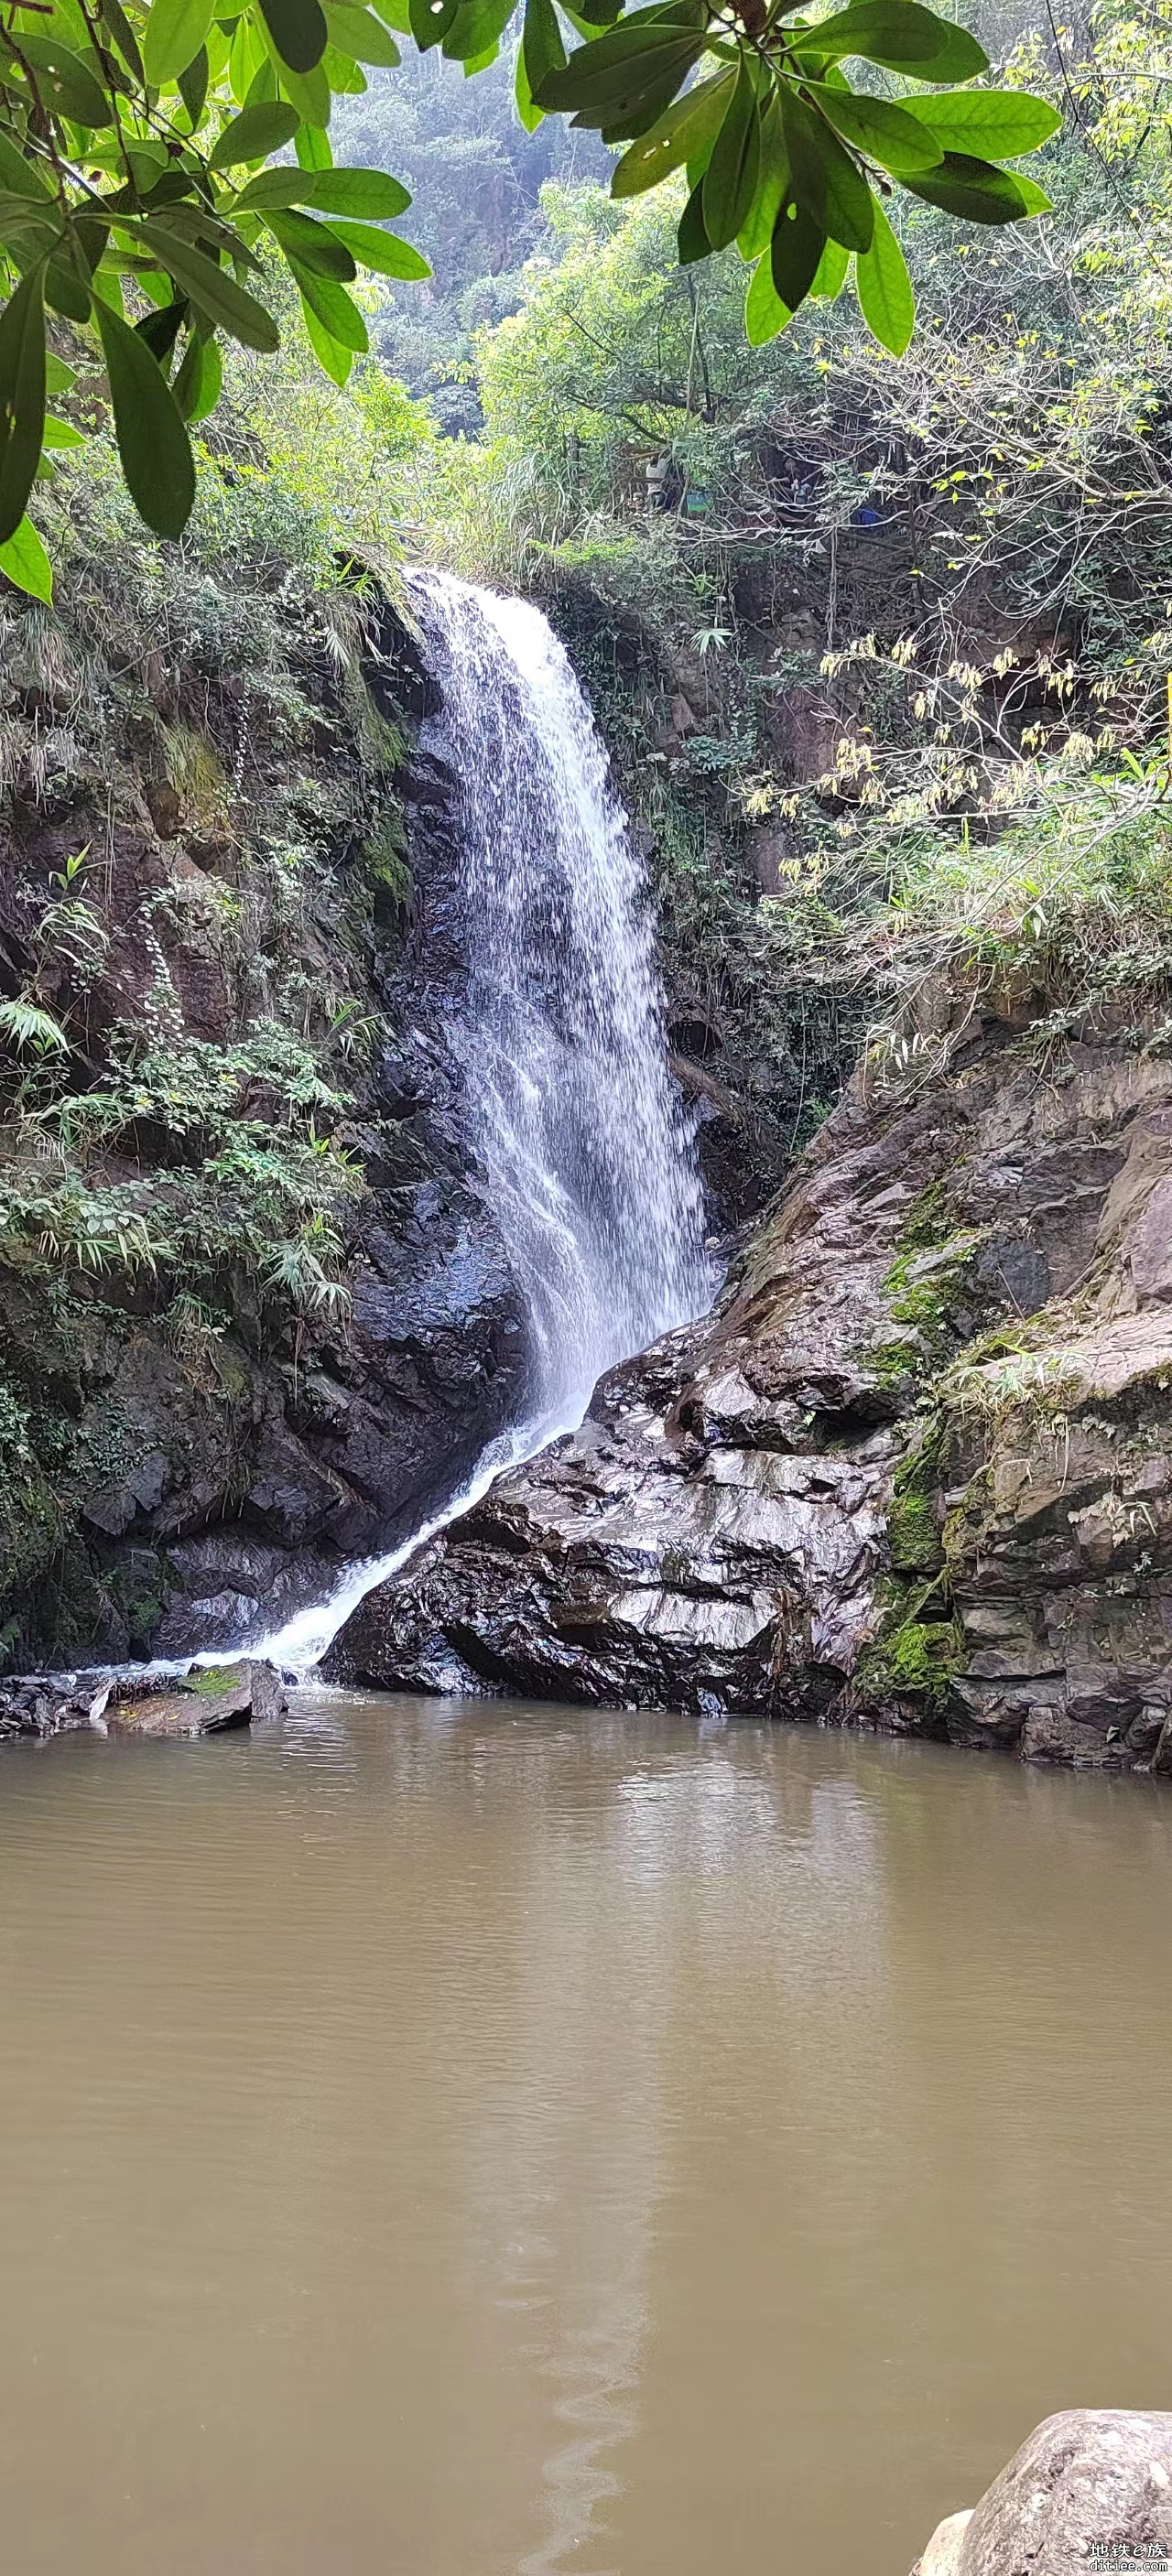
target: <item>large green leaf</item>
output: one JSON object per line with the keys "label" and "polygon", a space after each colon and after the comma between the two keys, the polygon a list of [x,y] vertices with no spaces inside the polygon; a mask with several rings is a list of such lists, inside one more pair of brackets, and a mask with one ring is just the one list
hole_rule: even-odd
{"label": "large green leaf", "polygon": [[248,105],[223,129],[209,155],[209,167],[223,169],[265,158],[291,141],[299,122],[296,110],[285,101],[275,100]]}
{"label": "large green leaf", "polygon": [[809,299],[833,301],[841,291],[849,266],[850,256],[845,247],[836,242],[827,240],[819,264],[808,291]]}
{"label": "large green leaf", "polygon": [[631,198],[657,184],[664,177],[691,160],[700,145],[714,141],[733,93],[735,74],[725,69],[715,78],[699,84],[671,106],[624,154],[612,174],[611,193],[615,199]]}
{"label": "large green leaf", "polygon": [[454,20],[443,41],[443,51],[446,57],[471,65],[495,46],[514,12],[517,0],[462,0]]}
{"label": "large green leaf", "polygon": [[355,260],[350,250],[328,227],[298,212],[272,210],[265,219],[269,229],[288,259],[297,264],[298,274],[303,267],[343,283],[352,282],[357,273]]}
{"label": "large green leaf", "polygon": [[180,287],[214,321],[245,345],[269,354],[279,346],[279,328],[268,311],[227,273],[180,236],[166,228],[161,219],[144,222],[140,229],[149,249]]}
{"label": "large green leaf", "polygon": [[26,515],[13,534],[0,547],[0,568],[17,588],[47,604],[51,604],[53,593],[52,569],[42,541]]}
{"label": "large green leaf", "polygon": [[303,295],[302,306],[304,325],[311,345],[325,371],[339,387],[345,385],[354,363],[354,351],[338,342],[328,331]]}
{"label": "large green leaf", "polygon": [[874,337],[892,354],[900,357],[912,338],[915,320],[914,293],[902,250],[882,206],[876,201],[872,242],[869,251],[856,257],[855,281],[859,304]]}
{"label": "large green leaf", "polygon": [[359,265],[387,276],[416,281],[428,278],[432,273],[429,263],[415,247],[394,234],[369,225],[338,220],[330,227],[338,240],[344,242]]}
{"label": "large green leaf", "polygon": [[792,318],[791,310],[778,295],[773,280],[771,262],[768,256],[763,256],[759,260],[751,278],[746,297],[745,310],[746,335],[751,346],[760,347],[776,337]]}
{"label": "large green leaf", "polygon": [[267,32],[282,62],[295,74],[308,75],[321,61],[328,39],[326,20],[318,0],[259,0]]}
{"label": "large green leaf", "polygon": [[192,335],[173,386],[175,399],[184,419],[192,426],[208,416],[215,406],[222,386],[223,365],[219,346],[214,339],[203,341]]}
{"label": "large green leaf", "polygon": [[193,59],[178,75],[178,88],[189,118],[192,134],[197,130],[202,120],[206,104],[210,78],[210,65],[206,43],[199,48]]}
{"label": "large green leaf", "polygon": [[331,338],[358,354],[365,354],[369,346],[367,330],[362,316],[343,286],[308,269],[291,257],[290,263],[305,302],[311,307]]}
{"label": "large green leaf", "polygon": [[968,155],[947,152],[939,169],[925,174],[904,174],[904,184],[917,196],[958,218],[995,226],[1020,220],[1031,212],[1048,209],[1049,201],[1043,197],[1041,206],[1031,206],[1027,193],[1034,185],[992,164]]}
{"label": "large green leaf", "polygon": [[973,152],[984,158],[1011,158],[1039,147],[1057,131],[1062,121],[1060,111],[1044,99],[1025,92],[981,89],[964,90],[912,98],[905,102],[907,112],[926,126],[943,149]]}
{"label": "large green leaf", "polygon": [[882,99],[822,84],[810,92],[818,108],[845,141],[891,171],[927,169],[939,164],[943,149],[929,128],[898,106]]}
{"label": "large green leaf", "polygon": [[749,55],[742,54],[732,95],[716,138],[702,184],[705,231],[714,250],[724,249],[736,238],[752,207],[757,190],[760,166],[761,126],[755,78]]}
{"label": "large green leaf", "polygon": [[855,56],[923,79],[940,82],[969,79],[988,69],[988,58],[980,44],[962,27],[941,18],[915,0],[857,0],[855,4],[810,28],[807,41],[825,61]]}
{"label": "large green leaf", "polygon": [[752,261],[768,248],[779,212],[791,193],[791,176],[781,123],[780,103],[776,93],[766,103],[761,118],[761,163],[757,191],[747,217],[737,236],[737,246],[743,260]]}
{"label": "large green leaf", "polygon": [[791,170],[794,196],[824,234],[855,250],[866,250],[872,238],[873,199],[857,165],[835,133],[797,91],[787,84],[782,92],[782,126]]}
{"label": "large green leaf", "polygon": [[357,62],[390,69],[398,65],[401,59],[399,47],[393,35],[371,9],[348,5],[333,5],[333,0],[325,0],[325,16],[331,43]]}
{"label": "large green leaf", "polygon": [[99,0],[99,16],[127,66],[137,80],[142,82],[145,77],[141,54],[137,40],[119,0]]}
{"label": "large green leaf", "polygon": [[543,120],[544,111],[535,104],[526,67],[524,49],[522,45],[517,51],[515,68],[514,95],[518,116],[525,131],[532,135]]}
{"label": "large green leaf", "polygon": [[157,89],[172,81],[191,64],[205,42],[215,13],[213,0],[151,0],[142,45],[143,68],[148,85]]}
{"label": "large green leaf", "polygon": [[420,51],[425,52],[442,42],[454,22],[459,5],[459,0],[408,0],[411,30]]}
{"label": "large green leaf", "polygon": [[93,304],[107,367],[118,447],[128,489],[146,524],[159,536],[177,538],[187,523],[195,493],[195,471],[186,427],[173,395],[144,341],[98,296]]}
{"label": "large green leaf", "polygon": [[299,127],[294,139],[294,147],[298,168],[313,173],[328,171],[333,165],[333,156],[327,130],[309,121]]}
{"label": "large green leaf", "polygon": [[37,89],[44,106],[82,125],[97,130],[115,124],[115,105],[86,61],[62,42],[21,30],[20,52],[36,77]]}
{"label": "large green leaf", "polygon": [[775,227],[770,247],[771,274],[776,292],[791,313],[797,311],[809,292],[820,265],[826,244],[824,230],[802,206],[783,208]]}
{"label": "large green leaf", "polygon": [[365,168],[339,168],[312,173],[312,192],[300,200],[330,214],[375,221],[398,217],[413,203],[409,191],[389,173]]}
{"label": "large green leaf", "polygon": [[546,75],[564,68],[566,58],[564,46],[553,0],[526,0],[521,50],[530,99]]}
{"label": "large green leaf", "polygon": [[53,192],[43,166],[26,158],[12,135],[0,126],[0,189],[15,195],[34,200],[51,198]]}
{"label": "large green leaf", "polygon": [[708,239],[703,216],[703,180],[701,176],[693,186],[677,228],[677,247],[680,266],[689,266],[711,255],[711,245]]}
{"label": "large green leaf", "polygon": [[639,10],[575,52],[563,69],[549,71],[535,95],[541,107],[573,111],[583,122],[607,126],[625,115],[631,103],[674,73],[676,87],[704,48],[704,0],[677,0],[669,17],[661,7]]}
{"label": "large green leaf", "polygon": [[42,446],[46,388],[46,362],[43,264],[37,263],[18,283],[0,317],[0,545],[13,536],[21,521],[36,474]]}

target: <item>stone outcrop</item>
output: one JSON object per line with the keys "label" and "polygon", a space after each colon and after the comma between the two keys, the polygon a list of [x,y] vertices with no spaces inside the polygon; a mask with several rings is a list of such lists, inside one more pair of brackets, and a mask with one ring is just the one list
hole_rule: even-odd
{"label": "stone outcrop", "polygon": [[16,1736],[47,1737],[83,1731],[148,1738],[193,1739],[282,1715],[287,1703],[281,1676],[264,1660],[244,1659],[234,1664],[193,1669],[185,1673],[94,1671],[0,1682],[0,1741]]}
{"label": "stone outcrop", "polygon": [[863,1071],[821,1133],[716,1316],[604,1380],[581,1432],[499,1482],[483,1502],[362,1604],[333,1647],[329,1671],[398,1687],[537,1694],[571,1700],[794,1716],[913,1732],[1084,1765],[1172,1769],[1172,1284],[1165,1283],[1166,1211],[1172,1196],[1172,1065],[1133,1042],[1075,1042],[1039,1057],[1026,1030],[973,1009],[949,999],[934,1072],[901,1089]]}
{"label": "stone outcrop", "polygon": [[1031,2435],[972,2512],[950,2516],[938,2529],[911,2576],[1085,2576],[1096,2566],[1121,2570],[1165,2567],[1172,2558],[1172,2414],[1097,2410],[1070,2410],[1048,2418]]}

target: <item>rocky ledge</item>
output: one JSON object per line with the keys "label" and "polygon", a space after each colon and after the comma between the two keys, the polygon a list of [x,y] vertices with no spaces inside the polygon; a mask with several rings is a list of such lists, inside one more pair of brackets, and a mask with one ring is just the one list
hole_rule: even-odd
{"label": "rocky ledge", "polygon": [[1088,2570],[1165,2569],[1172,2560],[1172,2414],[1071,2409],[1047,2419],[1031,2435],[974,2510],[953,2514],[940,2524],[911,2576],[1035,2576],[1088,2576]]}
{"label": "rocky ledge", "polygon": [[0,1682],[0,1741],[22,1735],[41,1739],[78,1731],[153,1738],[194,1739],[282,1714],[287,1703],[281,1677],[267,1661],[245,1660],[236,1663],[189,1670],[185,1673],[142,1671],[93,1671]]}
{"label": "rocky ledge", "polygon": [[395,1687],[793,1717],[895,1730],[1088,1766],[1172,1771],[1172,1067],[1130,1035],[1039,1044],[1025,1018],[980,1016],[964,994],[937,997],[938,1032],[912,1086],[880,1085],[867,1065],[819,1136],[715,1318],[673,1336],[602,1382],[583,1429],[517,1472],[362,1604],[333,1646],[328,1673]]}

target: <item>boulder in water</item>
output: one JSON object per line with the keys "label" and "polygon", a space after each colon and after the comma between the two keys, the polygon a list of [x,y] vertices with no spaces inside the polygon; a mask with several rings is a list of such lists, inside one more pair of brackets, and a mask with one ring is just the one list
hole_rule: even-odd
{"label": "boulder in water", "polygon": [[1158,2570],[1172,2564],[1172,2412],[1073,2409],[1051,2416],[1036,2428],[970,2515],[955,2515],[939,2527],[912,2576],[1088,2576],[1088,2571]]}
{"label": "boulder in water", "polygon": [[280,1715],[288,1702],[280,1676],[270,1663],[249,1658],[236,1664],[195,1669],[180,1675],[144,1671],[31,1677],[0,1684],[0,1735],[45,1737],[86,1730],[140,1737],[194,1739]]}

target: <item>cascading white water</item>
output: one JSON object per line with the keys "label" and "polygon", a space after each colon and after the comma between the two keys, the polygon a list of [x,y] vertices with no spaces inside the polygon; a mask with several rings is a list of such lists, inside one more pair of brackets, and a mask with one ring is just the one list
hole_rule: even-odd
{"label": "cascading white water", "polygon": [[302,1666],[316,1661],[358,1601],[420,1542],[483,1492],[498,1474],[581,1420],[599,1376],[707,1306],[716,1280],[704,1242],[702,1194],[691,1139],[668,1073],[662,1010],[641,878],[598,733],[567,656],[538,609],[430,571],[410,575],[442,690],[441,710],[424,724],[420,743],[455,776],[467,924],[467,1003],[448,1041],[464,1063],[471,1138],[485,1189],[527,1308],[532,1363],[523,1419],[490,1445],[465,1491],[393,1555],[356,1567],[328,1605],[301,1614],[256,1651]]}

